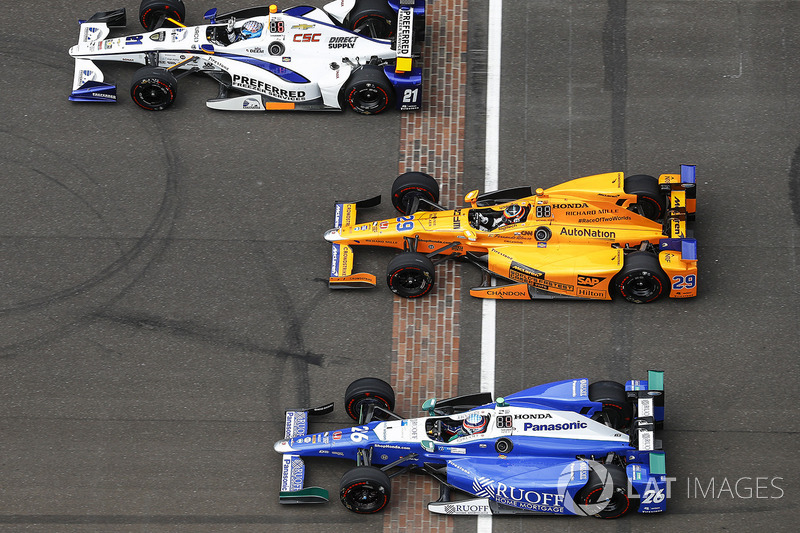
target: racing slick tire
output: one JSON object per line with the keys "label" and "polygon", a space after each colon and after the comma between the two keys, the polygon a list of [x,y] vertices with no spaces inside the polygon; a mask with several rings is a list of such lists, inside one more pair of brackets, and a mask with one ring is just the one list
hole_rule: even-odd
{"label": "racing slick tire", "polygon": [[603,412],[607,417],[611,428],[618,430],[624,430],[630,425],[633,414],[633,407],[628,401],[624,385],[618,382],[612,381],[598,381],[589,385],[588,394],[590,401],[602,403],[603,407]]}
{"label": "racing slick tire", "polygon": [[599,518],[611,519],[620,517],[638,508],[638,499],[627,497],[628,479],[624,469],[620,466],[615,464],[598,464],[590,469],[588,483],[575,495],[575,501],[584,513]]}
{"label": "racing slick tire", "polygon": [[635,206],[642,215],[651,220],[658,220],[663,218],[666,207],[666,200],[663,194],[661,194],[657,178],[647,175],[634,175],[624,178],[624,191],[628,194],[634,194],[638,197]]}
{"label": "racing slick tire", "polygon": [[381,67],[374,65],[364,65],[353,72],[345,87],[344,100],[357,114],[372,115],[382,112],[395,100],[394,89],[384,73]]}
{"label": "racing slick tire", "polygon": [[361,514],[369,514],[381,512],[389,501],[391,494],[391,483],[387,474],[378,468],[370,466],[357,466],[344,474],[341,479],[340,486],[340,499],[343,505],[350,511]]}
{"label": "racing slick tire", "polygon": [[[185,18],[185,7],[182,0],[142,0],[139,10],[139,20],[143,28],[147,31],[152,31],[158,29],[165,22],[167,17],[182,23]],[[162,14],[165,18],[162,22]]]}
{"label": "racing slick tire", "polygon": [[658,257],[648,252],[634,252],[625,256],[623,267],[615,278],[617,289],[626,300],[633,303],[648,303],[656,300],[662,296],[669,293],[670,287],[669,279],[659,265]]}
{"label": "racing slick tire", "polygon": [[397,15],[389,6],[386,0],[358,0],[345,21],[345,26],[350,30],[370,38],[387,39],[391,38],[394,33],[394,21]]}
{"label": "racing slick tire", "polygon": [[[419,172],[406,172],[395,179],[391,189],[391,198],[393,206],[401,213],[405,215],[414,214],[411,211],[412,204],[415,197],[423,198],[435,204],[438,203],[440,196],[440,186],[434,178],[427,174]],[[424,206],[420,206],[419,209],[425,211]]]}
{"label": "racing slick tire", "polygon": [[416,252],[403,252],[392,259],[387,268],[387,283],[392,292],[404,298],[416,298],[426,295],[433,287],[435,280],[435,268],[431,260],[426,255]]}
{"label": "racing slick tire", "polygon": [[159,111],[171,106],[177,95],[177,79],[163,67],[142,67],[135,73],[131,87],[131,96],[134,102],[144,109],[152,111]]}
{"label": "racing slick tire", "polygon": [[[370,405],[376,405],[392,412],[395,406],[395,392],[390,384],[378,378],[361,378],[351,383],[347,388],[345,392],[345,408],[348,415],[354,420],[359,421],[365,408]],[[380,418],[379,415],[374,418]]]}

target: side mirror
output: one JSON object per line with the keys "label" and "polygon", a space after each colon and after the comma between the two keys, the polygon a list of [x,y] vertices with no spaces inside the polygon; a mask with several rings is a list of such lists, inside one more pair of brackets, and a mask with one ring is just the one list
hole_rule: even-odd
{"label": "side mirror", "polygon": [[465,197],[465,202],[469,203],[474,207],[476,206],[478,194],[479,194],[479,190],[471,190]]}
{"label": "side mirror", "polygon": [[216,20],[217,8],[210,8],[204,15],[204,19],[208,20],[210,24],[215,24]]}
{"label": "side mirror", "polygon": [[435,445],[434,441],[425,439],[421,441],[421,445],[424,450],[432,454],[435,450]]}
{"label": "side mirror", "polygon": [[463,232],[466,238],[470,241],[475,241],[477,240],[477,236],[475,232],[471,230],[468,229]]}
{"label": "side mirror", "polygon": [[202,51],[208,54],[213,54],[215,53],[213,45],[209,44],[204,44],[200,46],[200,47]]}
{"label": "side mirror", "polygon": [[432,398],[425,401],[422,406],[421,409],[428,412],[431,417],[435,414],[435,410],[436,398]]}

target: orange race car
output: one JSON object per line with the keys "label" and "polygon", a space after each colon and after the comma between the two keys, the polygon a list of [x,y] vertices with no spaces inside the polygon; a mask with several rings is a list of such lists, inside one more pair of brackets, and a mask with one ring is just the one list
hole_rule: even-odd
{"label": "orange race car", "polygon": [[[356,210],[380,204],[380,196],[356,203],[336,203],[335,227],[323,235],[333,245],[330,288],[374,288],[377,277],[367,273],[353,273],[354,245],[390,247],[402,250],[388,265],[387,282],[393,292],[408,299],[423,296],[433,288],[436,263],[450,258],[470,262],[484,271],[483,284],[470,290],[471,295],[482,298],[511,299],[565,298],[610,300],[616,292],[633,303],[648,303],[661,297],[688,298],[697,295],[697,248],[693,230],[696,209],[695,166],[682,164],[680,174],[662,174],[659,178],[613,172],[575,179],[547,189],[515,188],[480,194],[476,189],[464,197],[469,206],[450,211],[439,205],[439,186],[433,177],[416,171],[398,176],[392,187],[392,203],[403,216],[374,222],[356,222]],[[491,278],[506,282],[494,286]]]}

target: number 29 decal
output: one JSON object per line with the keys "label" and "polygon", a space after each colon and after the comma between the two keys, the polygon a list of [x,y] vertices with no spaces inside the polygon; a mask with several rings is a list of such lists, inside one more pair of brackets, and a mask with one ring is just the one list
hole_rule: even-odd
{"label": "number 29 decal", "polygon": [[696,275],[692,274],[684,276],[680,275],[676,275],[672,277],[673,284],[672,285],[672,290],[690,290],[696,288]]}
{"label": "number 29 decal", "polygon": [[414,227],[413,215],[409,217],[399,217],[395,220],[398,222],[396,226],[396,231],[411,231]]}

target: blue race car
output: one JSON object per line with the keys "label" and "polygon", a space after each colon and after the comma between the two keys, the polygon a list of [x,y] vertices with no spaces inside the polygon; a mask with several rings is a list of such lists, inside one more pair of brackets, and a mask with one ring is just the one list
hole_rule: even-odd
{"label": "blue race car", "polygon": [[[488,392],[441,400],[429,399],[421,407],[429,416],[407,420],[394,413],[395,395],[391,385],[377,378],[362,378],[350,384],[345,394],[345,409],[358,426],[312,434],[307,433],[309,416],[332,413],[333,404],[311,409],[286,411],[285,438],[273,446],[283,457],[280,502],[285,504],[327,502],[329,492],[319,487],[304,487],[305,466],[302,458],[326,456],[352,460],[357,465],[342,476],[339,496],[346,508],[357,513],[379,513],[389,502],[391,490],[390,477],[411,471],[429,474],[440,483],[440,498],[427,506],[434,513],[470,515],[491,514],[556,514],[616,518],[632,511],[652,513],[665,511],[669,488],[660,440],[654,439],[655,431],[663,426],[664,410],[663,371],[649,371],[648,380],[629,380],[625,385],[611,381],[590,382],[586,379],[573,379],[537,386],[494,400]],[[454,493],[464,493],[470,497],[453,499]]]}

